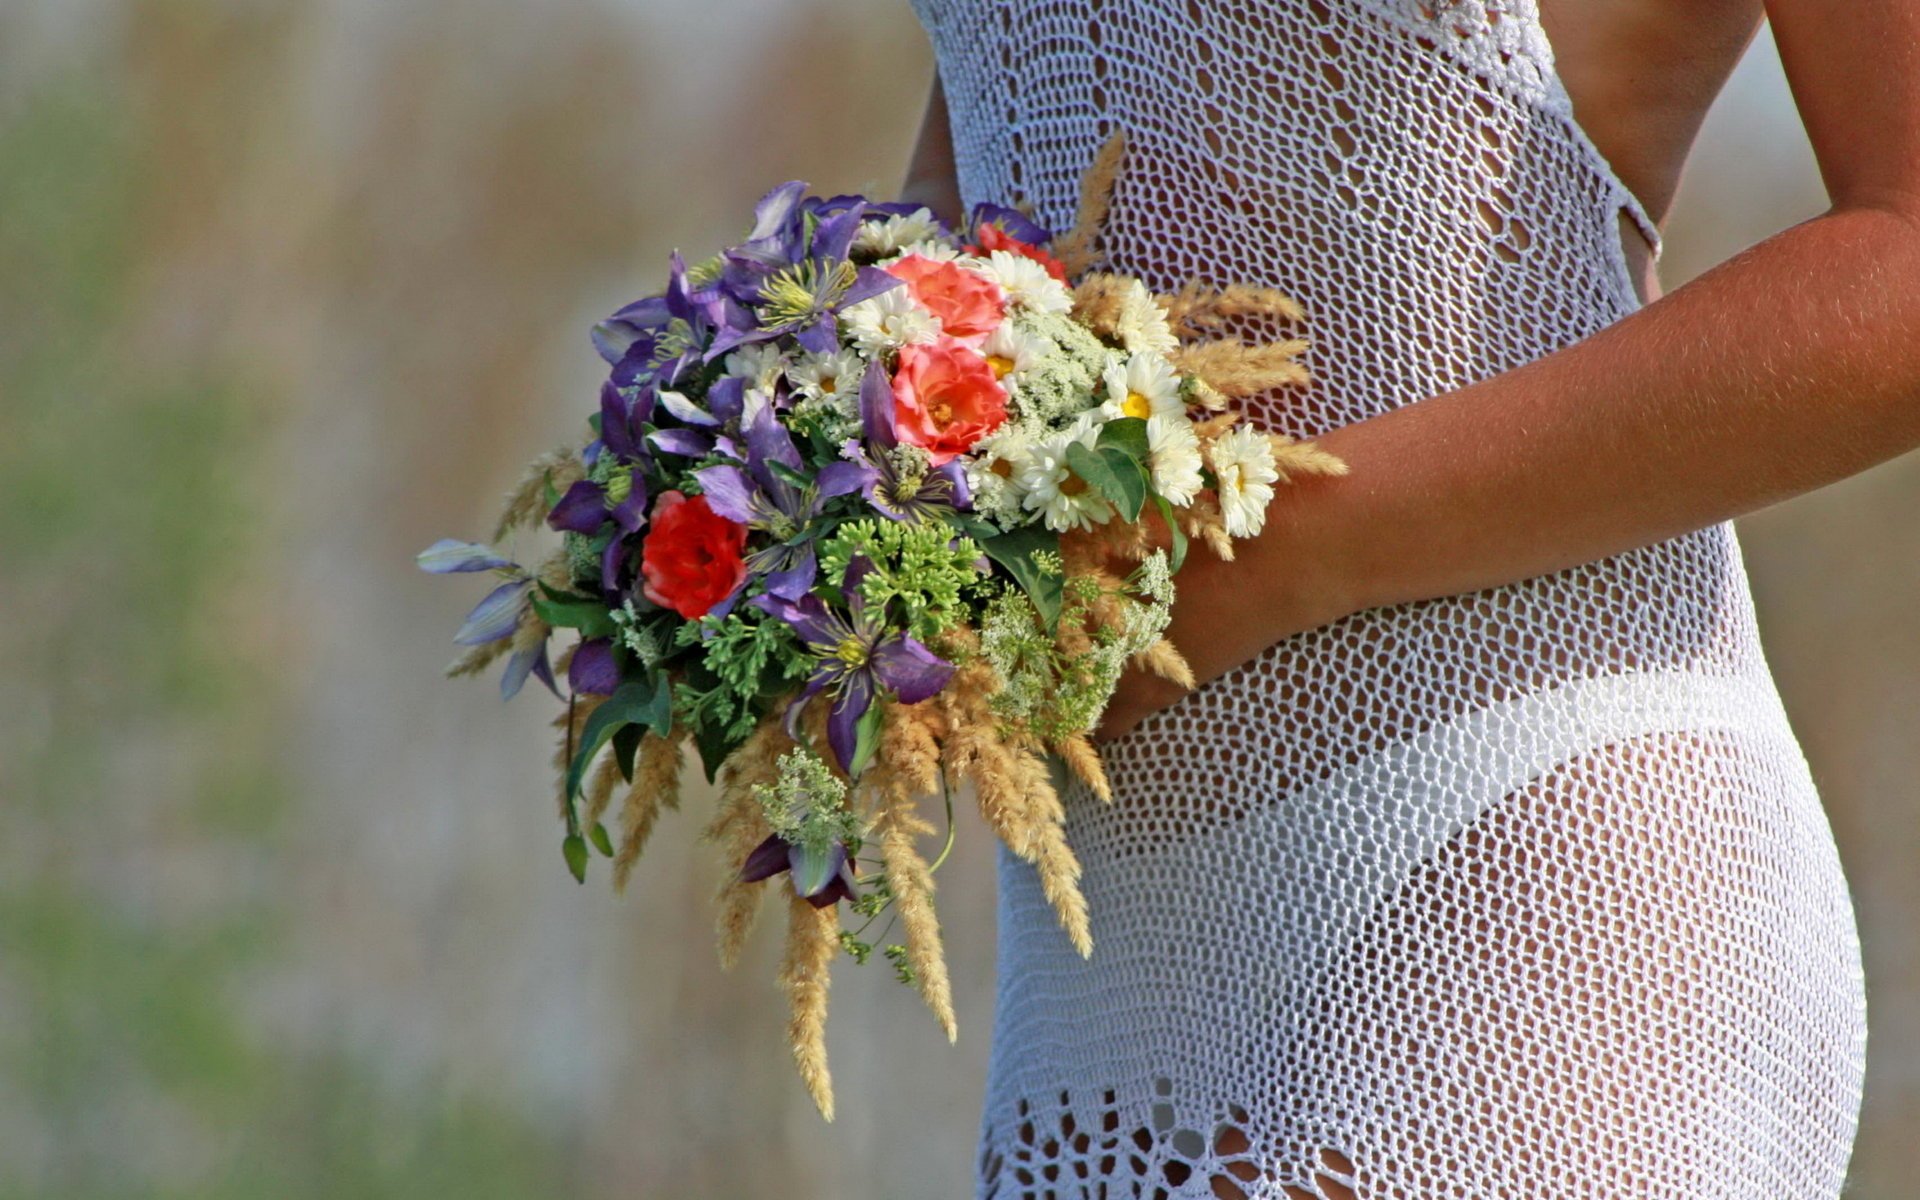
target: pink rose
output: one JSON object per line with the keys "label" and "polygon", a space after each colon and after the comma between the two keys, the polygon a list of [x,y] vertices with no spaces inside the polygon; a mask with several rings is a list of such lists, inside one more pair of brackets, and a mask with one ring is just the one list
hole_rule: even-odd
{"label": "pink rose", "polygon": [[1006,393],[986,359],[966,344],[947,336],[930,343],[911,343],[901,348],[898,367],[893,375],[896,435],[901,442],[925,448],[936,467],[964,452],[1006,420]]}
{"label": "pink rose", "polygon": [[997,286],[976,273],[951,263],[912,253],[886,266],[888,272],[904,280],[914,300],[938,317],[946,334],[959,339],[981,339],[996,328],[1004,316],[1005,302]]}

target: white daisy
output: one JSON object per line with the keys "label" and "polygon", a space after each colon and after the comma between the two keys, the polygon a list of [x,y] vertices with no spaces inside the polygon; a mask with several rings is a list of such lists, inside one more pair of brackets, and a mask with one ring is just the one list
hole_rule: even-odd
{"label": "white daisy", "polygon": [[938,220],[928,207],[922,206],[908,214],[890,214],[882,219],[863,221],[851,245],[852,253],[880,256],[895,254],[911,244],[936,238],[941,232]]}
{"label": "white daisy", "polygon": [[1090,483],[1071,470],[1067,460],[1069,445],[1077,442],[1092,450],[1100,430],[1098,423],[1087,423],[1084,431],[1058,431],[1037,440],[1023,467],[1017,474],[1017,484],[1023,492],[1022,504],[1028,511],[1039,511],[1048,529],[1058,532],[1104,523],[1113,515],[1110,503]]}
{"label": "white daisy", "polygon": [[1150,470],[1155,491],[1174,505],[1183,506],[1190,504],[1202,486],[1202,464],[1199,441],[1191,423],[1183,416],[1152,416],[1147,422]]}
{"label": "white daisy", "polygon": [[1035,311],[1065,314],[1071,310],[1073,302],[1071,293],[1066,286],[1049,274],[1044,266],[1032,259],[1009,251],[995,250],[982,257],[971,258],[966,264],[1000,285],[1011,306]]}
{"label": "white daisy", "polygon": [[1019,480],[1030,463],[1037,436],[1031,428],[1014,422],[1007,422],[978,442],[968,453],[965,471],[975,510],[991,519],[997,516],[1021,520],[1024,493]]}
{"label": "white daisy", "polygon": [[771,342],[760,342],[744,345],[727,354],[723,362],[724,376],[744,378],[749,389],[771,390],[788,366],[785,357],[779,347]]}
{"label": "white daisy", "polygon": [[1169,324],[1163,305],[1143,283],[1133,279],[1121,298],[1120,310],[1115,320],[1115,330],[1125,348],[1134,353],[1170,354],[1178,344]]}
{"label": "white daisy", "polygon": [[1135,353],[1124,358],[1112,357],[1103,374],[1106,394],[1103,409],[1110,418],[1131,417],[1184,417],[1186,406],[1180,395],[1180,377],[1165,359],[1155,354]]}
{"label": "white daisy", "polygon": [[981,344],[980,351],[986,358],[997,379],[1012,392],[1057,350],[1051,340],[1018,327],[1014,320],[1003,320]]}
{"label": "white daisy", "polygon": [[933,342],[940,334],[940,324],[936,317],[913,299],[909,288],[902,284],[839,310],[841,332],[870,357],[911,343]]}
{"label": "white daisy", "polygon": [[806,354],[788,368],[787,377],[798,395],[809,400],[832,400],[857,396],[866,365],[857,352],[846,348],[823,354]]}
{"label": "white daisy", "polygon": [[1264,433],[1247,425],[1238,425],[1215,438],[1208,449],[1208,456],[1218,481],[1218,493],[1227,532],[1234,537],[1256,536],[1264,524],[1267,507],[1274,494],[1273,484],[1279,477],[1270,441]]}
{"label": "white daisy", "polygon": [[883,267],[904,258],[916,255],[936,261],[953,261],[961,257],[961,251],[952,245],[936,238],[928,238],[902,245],[897,251],[877,260],[876,265]]}

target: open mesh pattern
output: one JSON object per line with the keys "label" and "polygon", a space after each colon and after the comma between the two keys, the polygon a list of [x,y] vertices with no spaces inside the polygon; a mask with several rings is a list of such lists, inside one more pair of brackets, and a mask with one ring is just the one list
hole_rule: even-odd
{"label": "open mesh pattern", "polygon": [[[978,1160],[978,1197],[1319,1197],[1836,1196],[1852,1143],[1864,1062],[1864,993],[1853,913],[1825,815],[1765,665],[1733,527],[1723,524],[1605,560],[1486,591],[1365,611],[1288,639],[1107,747],[1112,806],[1071,784],[1064,797],[1092,920],[1093,958],[1074,954],[1029,866],[1000,848],[998,1001]],[[1242,404],[1263,426],[1305,438],[1528,362],[1605,327],[1637,306],[1619,238],[1637,224],[1658,251],[1657,231],[1575,121],[1530,0],[915,0],[947,92],[962,200],[1024,201],[1052,228],[1071,225],[1079,176],[1116,125],[1130,137],[1103,243],[1113,267],[1169,291],[1187,278],[1271,284],[1303,303],[1304,331],[1243,318],[1226,336],[1308,335],[1313,383]]]}

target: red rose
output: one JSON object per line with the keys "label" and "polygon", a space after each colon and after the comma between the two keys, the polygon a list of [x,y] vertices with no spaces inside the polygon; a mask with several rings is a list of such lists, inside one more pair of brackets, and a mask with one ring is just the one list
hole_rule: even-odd
{"label": "red rose", "polygon": [[909,254],[888,265],[884,270],[904,280],[914,300],[940,319],[943,331],[951,337],[981,339],[994,330],[1004,317],[1005,303],[998,286],[978,274],[949,262],[930,259],[918,254]]}
{"label": "red rose", "polygon": [[985,357],[964,343],[943,336],[932,343],[911,343],[901,348],[898,366],[893,376],[896,433],[899,441],[926,449],[934,466],[941,465],[968,449],[1007,419],[1006,393]]}
{"label": "red rose", "polygon": [[705,496],[688,497],[674,489],[661,494],[654,506],[642,545],[640,570],[644,580],[642,591],[647,600],[671,608],[688,621],[702,616],[734,590],[747,573],[743,555],[748,529],[713,512]]}
{"label": "red rose", "polygon": [[976,232],[978,246],[966,248],[969,253],[982,255],[995,250],[1003,250],[1029,258],[1041,264],[1051,276],[1062,283],[1066,283],[1066,272],[1063,264],[1045,250],[1032,244],[1013,237],[993,223],[981,223]]}

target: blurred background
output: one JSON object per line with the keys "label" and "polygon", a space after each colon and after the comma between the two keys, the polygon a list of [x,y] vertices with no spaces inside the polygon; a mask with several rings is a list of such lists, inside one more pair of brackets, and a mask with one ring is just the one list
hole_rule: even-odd
{"label": "blurred background", "polygon": [[[443,683],[452,627],[477,593],[415,571],[411,556],[440,535],[484,537],[498,495],[536,449],[572,438],[601,370],[583,331],[658,278],[668,250],[720,246],[773,180],[889,195],[898,187],[932,64],[905,0],[460,0],[0,0],[0,1197],[832,1197],[935,1198],[966,1194],[992,1014],[992,843],[967,820],[940,891],[962,1035],[954,1047],[883,962],[836,965],[829,1036],[840,1117],[824,1126],[790,1070],[767,925],[732,978],[719,972],[707,933],[716,860],[696,838],[704,793],[665,820],[628,895],[613,896],[603,861],[579,888],[557,854],[541,696],[502,708],[491,682]],[[1862,920],[1872,1010],[1871,1071],[1851,1194],[1865,1200],[1908,1196],[1920,1171],[1920,899],[1914,714],[1920,713],[1920,459],[1907,459],[1741,522],[1766,646],[1833,819]],[[1827,203],[1768,38],[1761,36],[1707,123],[1668,227],[1667,290]]]}

